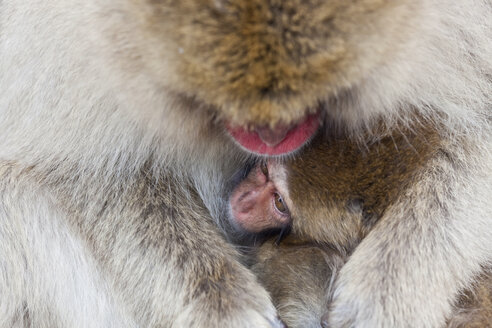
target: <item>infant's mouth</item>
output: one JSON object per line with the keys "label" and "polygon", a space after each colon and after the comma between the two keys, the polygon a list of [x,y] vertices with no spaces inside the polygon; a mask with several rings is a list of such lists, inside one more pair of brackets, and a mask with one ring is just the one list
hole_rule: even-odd
{"label": "infant's mouth", "polygon": [[311,139],[318,129],[320,125],[320,112],[308,115],[297,123],[288,125],[279,124],[272,128],[266,126],[262,126],[250,129],[240,126],[233,126],[226,123],[226,128],[235,141],[248,151],[263,155],[280,155],[289,153],[295,151]]}

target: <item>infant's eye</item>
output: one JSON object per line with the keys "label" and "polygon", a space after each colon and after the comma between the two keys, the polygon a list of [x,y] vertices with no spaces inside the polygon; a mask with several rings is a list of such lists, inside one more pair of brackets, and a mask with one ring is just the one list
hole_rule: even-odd
{"label": "infant's eye", "polygon": [[282,213],[286,213],[287,212],[287,208],[284,202],[282,197],[277,193],[274,194],[275,203],[274,201],[276,209]]}
{"label": "infant's eye", "polygon": [[269,174],[267,164],[266,162],[262,162],[260,165],[261,172],[268,178],[268,172]]}

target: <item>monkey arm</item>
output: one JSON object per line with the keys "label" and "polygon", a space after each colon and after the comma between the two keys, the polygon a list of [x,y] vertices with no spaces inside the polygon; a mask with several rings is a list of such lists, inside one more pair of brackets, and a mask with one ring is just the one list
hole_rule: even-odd
{"label": "monkey arm", "polygon": [[492,209],[490,201],[492,190],[490,152],[486,150],[488,143],[482,140],[481,144],[485,149],[476,148],[468,153],[462,149],[449,147],[432,160],[413,185],[394,205],[390,206],[380,221],[357,248],[341,271],[335,287],[334,299],[329,316],[330,327],[441,327],[452,310],[452,305],[460,289],[469,287],[484,266],[492,260]]}
{"label": "monkey arm", "polygon": [[237,261],[237,254],[233,249],[220,235],[216,226],[197,195],[190,189],[177,185],[170,179],[151,184],[144,180],[135,192],[128,195],[124,211],[114,208],[121,213],[127,213],[124,217],[113,214],[106,216],[120,221],[121,228],[108,230],[106,237],[101,238],[98,247],[101,251],[116,250],[108,253],[113,257],[102,262],[115,280],[115,289],[119,290],[125,303],[143,326],[206,327],[282,327],[276,316],[276,312],[266,292],[256,281],[255,277]]}
{"label": "monkey arm", "polygon": [[138,177],[124,188],[115,183],[103,195],[83,186],[76,197],[76,208],[71,207],[72,201],[65,202],[61,195],[69,196],[68,191],[37,184],[30,178],[10,174],[11,169],[0,166],[0,294],[0,327],[31,324],[35,327],[59,326],[64,327],[257,327],[282,327],[266,292],[256,281],[255,276],[238,262],[236,252],[221,236],[199,198],[185,187],[178,187],[169,180],[158,182]]}
{"label": "monkey arm", "polygon": [[84,239],[73,232],[66,215],[54,201],[53,197],[46,188],[36,185],[28,177],[20,175],[15,165],[0,162],[0,295],[0,327],[71,327],[75,328],[94,327],[137,327],[132,319],[120,310],[107,284],[98,271],[96,262],[88,250]]}

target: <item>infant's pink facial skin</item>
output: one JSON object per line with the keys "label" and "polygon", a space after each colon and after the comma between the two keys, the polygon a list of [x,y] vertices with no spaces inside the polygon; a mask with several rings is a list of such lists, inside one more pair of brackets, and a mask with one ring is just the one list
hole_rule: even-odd
{"label": "infant's pink facial skin", "polygon": [[236,187],[230,199],[230,205],[233,223],[241,230],[252,233],[258,233],[267,230],[277,228],[281,228],[290,224],[290,215],[288,211],[282,212],[275,206],[275,199],[279,194],[285,201],[285,197],[277,186],[278,183],[283,189],[286,184],[279,181],[276,183],[270,176],[278,180],[281,178],[281,172],[276,171],[283,167],[269,162],[267,167],[269,172],[268,176],[263,173],[259,164],[251,170],[247,178]]}

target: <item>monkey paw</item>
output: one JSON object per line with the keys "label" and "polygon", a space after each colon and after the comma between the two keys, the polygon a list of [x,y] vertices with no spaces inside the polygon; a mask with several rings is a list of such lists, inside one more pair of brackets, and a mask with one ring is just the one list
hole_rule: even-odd
{"label": "monkey paw", "polygon": [[244,295],[235,297],[229,296],[225,296],[220,302],[229,303],[220,310],[211,309],[208,303],[212,302],[211,300],[198,302],[181,313],[178,318],[174,323],[173,327],[189,327],[212,328],[220,327],[229,328],[287,328],[278,317],[275,309],[271,304],[268,298],[258,295],[254,299],[252,293],[249,295]]}
{"label": "monkey paw", "polygon": [[327,312],[322,316],[321,323],[323,328],[380,328],[405,327],[407,323],[401,320],[406,317],[399,312],[400,307],[395,303],[394,295],[384,285],[380,272],[371,270],[369,266],[364,269],[360,269],[360,263],[354,263],[349,260],[341,270],[334,287],[331,303]]}
{"label": "monkey paw", "polygon": [[443,325],[445,320],[439,299],[433,300],[435,296],[428,293],[432,289],[430,285],[428,289],[416,283],[407,283],[402,279],[400,274],[392,276],[391,272],[383,273],[379,270],[373,270],[368,263],[366,268],[355,264],[349,260],[342,269],[335,285],[332,301],[327,312],[322,316],[322,328],[382,328],[405,327],[439,327]]}

